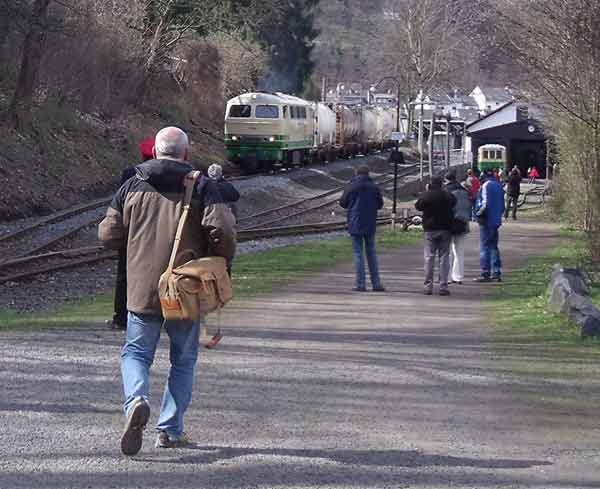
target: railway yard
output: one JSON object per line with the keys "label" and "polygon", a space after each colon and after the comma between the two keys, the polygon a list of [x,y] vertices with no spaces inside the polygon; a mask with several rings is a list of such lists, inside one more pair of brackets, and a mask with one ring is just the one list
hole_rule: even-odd
{"label": "railway yard", "polygon": [[[84,296],[112,288],[115,252],[103,249],[96,239],[97,224],[102,218],[111,198],[101,198],[42,218],[21,220],[0,227],[0,245],[3,249],[0,264],[0,296],[9,307],[19,311],[34,310],[60,304],[62,298]],[[338,237],[345,228],[344,214],[337,204],[343,188],[352,175],[353,167],[368,161],[378,184],[382,186],[387,198],[391,196],[391,185],[393,181],[393,170],[387,160],[389,155],[385,154],[356,159],[353,163],[339,162],[325,167],[321,166],[293,170],[289,173],[231,178],[242,195],[243,204],[240,208],[238,231],[239,253],[297,242],[311,236]],[[400,182],[414,180],[419,165],[412,163],[400,168]],[[28,286],[20,298],[17,284],[23,281]],[[380,216],[381,224],[390,223],[389,211]],[[84,277],[91,277],[88,288]]]}

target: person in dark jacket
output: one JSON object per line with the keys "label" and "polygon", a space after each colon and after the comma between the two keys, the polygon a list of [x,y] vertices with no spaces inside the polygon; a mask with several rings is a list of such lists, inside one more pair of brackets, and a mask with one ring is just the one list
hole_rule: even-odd
{"label": "person in dark jacket", "polygon": [[[126,250],[122,247],[118,252],[117,273],[116,277],[114,301],[114,313],[110,328],[116,330],[125,330],[127,323],[127,289],[126,256]],[[153,159],[154,137],[151,137],[144,140],[139,146],[142,162],[148,161]],[[121,174],[120,187],[128,180],[136,174],[135,165],[124,168]]]}
{"label": "person in dark jacket", "polygon": [[519,171],[516,167],[511,170],[511,172],[508,177],[507,182],[506,190],[507,196],[507,203],[504,214],[505,219],[508,219],[508,214],[512,206],[512,216],[513,220],[516,220],[517,212],[517,206],[518,200],[520,193],[520,186],[522,178]]}
{"label": "person in dark jacket", "polygon": [[209,178],[214,181],[221,195],[237,220],[237,212],[236,203],[239,199],[240,195],[236,188],[229,182],[223,176],[222,166],[218,164],[212,164],[208,169],[207,173]]}
{"label": "person in dark jacket", "polygon": [[425,241],[424,250],[425,263],[424,268],[425,277],[424,284],[424,293],[430,296],[433,292],[433,278],[435,262],[435,256],[439,255],[439,279],[440,287],[439,294],[443,296],[451,295],[448,288],[448,279],[450,267],[449,255],[451,240],[451,232],[453,221],[453,209],[456,203],[456,198],[442,187],[442,178],[438,176],[433,176],[428,190],[422,194],[415,204],[415,208],[423,213],[422,220]]}
{"label": "person in dark jacket", "polygon": [[355,176],[344,192],[339,202],[340,206],[347,210],[347,227],[352,239],[356,277],[354,291],[366,292],[366,276],[363,253],[363,246],[366,253],[373,291],[378,292],[386,291],[380,280],[375,244],[375,238],[378,210],[383,207],[383,198],[380,190],[370,177],[368,167],[362,166],[356,170]]}

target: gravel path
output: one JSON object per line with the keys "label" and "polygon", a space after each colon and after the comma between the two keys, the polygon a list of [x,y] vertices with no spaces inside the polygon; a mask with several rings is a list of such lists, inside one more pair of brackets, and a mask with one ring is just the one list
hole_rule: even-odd
{"label": "gravel path", "polygon": [[[53,329],[4,333],[0,337],[0,411],[5,421],[0,449],[0,488],[246,488],[579,489],[600,487],[597,412],[600,390],[596,353],[559,357],[547,348],[491,341],[480,300],[490,288],[470,284],[452,287],[453,297],[423,296],[421,274],[422,252],[419,247],[408,247],[386,254],[380,261],[388,294],[351,293],[352,269],[348,264],[310,276],[279,291],[276,295],[232,304],[223,317],[226,337],[216,351],[202,351],[194,400],[187,419],[187,430],[198,443],[196,448],[162,451],[152,448],[153,432],[149,429],[140,455],[128,460],[119,454],[118,441],[121,429],[119,355],[122,336],[95,324],[72,330]],[[548,245],[558,236],[556,227],[512,222],[502,232],[503,257],[509,268]],[[154,422],[168,361],[164,340],[153,367],[152,418]],[[476,274],[476,235],[468,242],[467,272]]]}

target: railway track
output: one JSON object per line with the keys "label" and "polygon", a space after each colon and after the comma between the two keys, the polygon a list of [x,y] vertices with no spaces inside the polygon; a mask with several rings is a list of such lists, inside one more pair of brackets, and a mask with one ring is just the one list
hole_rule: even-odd
{"label": "railway track", "polygon": [[[345,184],[306,199],[302,199],[283,205],[262,211],[258,213],[240,218],[238,223],[243,231],[271,227],[276,224],[303,216],[308,213],[317,211],[337,204],[340,196],[347,184]],[[414,174],[419,165],[414,164],[402,168],[398,175],[399,179]],[[394,177],[387,174],[378,177],[374,179],[375,183],[380,186],[384,186],[394,181]]]}
{"label": "railway track", "polygon": [[[86,226],[95,225],[101,220],[102,216],[92,216],[38,244],[24,248],[19,246],[19,252],[3,256],[4,260],[0,261],[0,284],[19,281],[41,274],[92,264],[117,257],[117,252],[105,250],[102,246],[94,246],[48,251],[52,247],[76,233]],[[306,199],[302,199],[240,219],[243,228],[237,233],[239,242],[287,236],[300,235],[342,230],[346,225],[345,221],[318,222],[307,224],[294,224],[280,225],[284,221],[288,221],[336,204],[345,185]],[[81,206],[77,206],[46,217],[5,235],[0,238],[0,243],[13,242],[44,226],[109,204],[110,200],[106,198],[97,200]],[[375,178],[377,184],[384,185],[393,181],[393,177],[386,174]],[[412,174],[419,165],[410,165],[401,171],[399,178]],[[380,218],[379,224],[389,223],[391,218]],[[250,220],[263,217],[261,224]],[[239,176],[237,180],[252,178],[252,176]]]}
{"label": "railway track", "polygon": [[[103,246],[88,246],[86,247],[62,250],[8,260],[0,264],[0,284],[11,282],[17,282],[41,274],[92,264],[109,259],[114,259],[118,255],[116,251],[107,251]],[[322,222],[307,224],[270,227],[238,231],[238,242],[243,242],[280,237],[314,234],[344,230],[346,226],[346,220],[341,220],[330,222]],[[386,225],[391,223],[391,217],[383,217],[378,219],[378,225]],[[397,223],[409,225],[413,216],[402,219],[397,219]],[[37,263],[41,261],[45,262],[40,267]]]}

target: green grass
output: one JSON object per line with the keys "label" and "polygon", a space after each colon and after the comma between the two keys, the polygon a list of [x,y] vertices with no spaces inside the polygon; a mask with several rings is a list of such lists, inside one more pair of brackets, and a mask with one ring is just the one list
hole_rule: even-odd
{"label": "green grass", "polygon": [[[544,343],[549,346],[559,346],[564,347],[590,345],[596,346],[600,345],[597,340],[581,340],[579,328],[569,323],[563,315],[551,311],[547,302],[547,291],[553,265],[559,263],[564,266],[571,267],[579,265],[585,261],[586,251],[584,237],[579,233],[564,231],[559,244],[544,254],[530,259],[519,269],[507,274],[504,281],[489,300],[490,312],[496,327],[496,337],[501,338],[503,342],[514,340],[520,342]],[[600,287],[592,285],[592,300],[600,305]]]}
{"label": "green grass", "polygon": [[[317,272],[340,263],[346,262],[352,259],[351,242],[348,236],[328,241],[308,241],[300,245],[294,245],[238,256],[234,264],[234,292],[236,297],[243,298],[273,292],[277,287],[294,280],[301,279],[306,273]],[[0,329],[23,327],[41,327],[77,325],[101,322],[112,317],[113,300],[111,293],[79,300],[44,313],[18,314],[11,312],[0,311]],[[423,233],[414,231],[393,233],[389,231],[380,231],[377,236],[377,246],[379,251],[419,242]]]}

